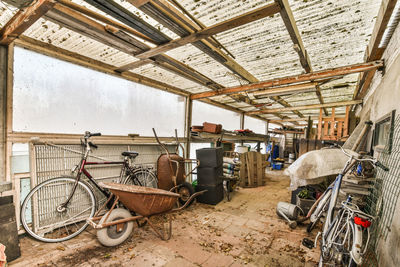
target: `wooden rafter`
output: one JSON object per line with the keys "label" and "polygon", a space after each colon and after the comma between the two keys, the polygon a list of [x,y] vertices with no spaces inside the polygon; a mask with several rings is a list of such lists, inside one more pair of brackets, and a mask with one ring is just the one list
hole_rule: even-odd
{"label": "wooden rafter", "polygon": [[273,3],[257,9],[233,18],[214,25],[200,30],[187,36],[177,39],[171,41],[167,43],[151,49],[135,56],[138,58],[143,59],[147,59],[151,57],[185,45],[191,43],[207,38],[219,33],[232,29],[257,20],[270,16],[280,11],[279,5],[277,3]]}
{"label": "wooden rafter", "polygon": [[[132,4],[172,31],[183,38],[202,30],[207,29],[201,24],[197,24],[193,21],[188,20],[179,10],[164,0],[151,0],[147,1],[137,0],[127,0]],[[217,61],[245,80],[251,83],[259,82],[260,81],[230,57],[225,54],[208,39],[193,42],[192,44]],[[278,95],[271,98],[278,103],[286,107],[290,107],[290,104],[283,100]],[[123,66],[120,69],[127,69],[127,67],[132,67],[133,63]],[[297,111],[293,112],[300,117],[304,116]],[[85,0],[89,2],[93,0]]]}
{"label": "wooden rafter", "polygon": [[328,108],[333,107],[337,107],[353,105],[361,104],[363,100],[352,100],[350,101],[336,102],[320,104],[307,105],[301,106],[297,106],[282,108],[273,108],[256,111],[247,112],[246,115],[249,114],[253,114],[251,115],[258,114],[268,114],[277,112],[281,112],[297,110],[304,110],[317,109],[325,107]]}
{"label": "wooden rafter", "polygon": [[54,6],[55,2],[54,0],[38,0],[34,2],[30,6],[20,9],[7,23],[0,31],[0,44],[5,45],[9,44],[24,32],[34,23]]}
{"label": "wooden rafter", "polygon": [[[384,33],[394,9],[397,2],[397,0],[386,0],[382,2],[371,37],[370,41],[365,54],[366,61],[377,60],[381,58],[385,49],[384,47],[380,48],[379,46],[381,42]],[[354,92],[353,99],[362,99],[366,94],[372,81],[374,75],[376,70],[373,70],[366,73],[360,74],[356,88]]]}
{"label": "wooden rafter", "polygon": [[[313,72],[311,62],[307,52],[305,48],[295,20],[289,4],[287,0],[275,0],[281,7],[280,13],[287,30],[293,42],[295,51],[298,53],[300,60],[302,66],[307,73]],[[323,104],[324,102],[321,91],[319,85],[316,85],[316,91],[315,91],[320,103]],[[323,108],[325,115],[328,115],[328,112],[326,108]]]}
{"label": "wooden rafter", "polygon": [[251,91],[259,89],[272,87],[298,83],[303,82],[311,81],[355,73],[362,72],[378,68],[383,66],[383,61],[374,61],[370,62],[357,64],[340,67],[332,69],[323,70],[315,72],[280,78],[274,79],[246,85],[234,87],[227,88],[220,90],[216,91],[194,94],[190,97],[193,99],[200,99],[220,95],[225,95],[242,92]]}

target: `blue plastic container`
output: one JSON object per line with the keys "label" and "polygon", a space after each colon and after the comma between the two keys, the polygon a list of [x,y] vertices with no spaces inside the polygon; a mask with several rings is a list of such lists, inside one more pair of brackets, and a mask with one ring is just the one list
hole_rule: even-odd
{"label": "blue plastic container", "polygon": [[277,163],[273,162],[275,163],[272,163],[272,168],[277,170],[281,170],[283,167],[283,163],[275,162]]}

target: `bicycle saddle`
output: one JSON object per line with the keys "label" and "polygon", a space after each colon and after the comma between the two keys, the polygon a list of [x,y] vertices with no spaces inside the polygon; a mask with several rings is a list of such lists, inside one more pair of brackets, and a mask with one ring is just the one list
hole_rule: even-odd
{"label": "bicycle saddle", "polygon": [[136,158],[139,154],[138,152],[132,151],[124,151],[123,153],[122,151],[122,156],[124,156],[129,157],[133,159]]}

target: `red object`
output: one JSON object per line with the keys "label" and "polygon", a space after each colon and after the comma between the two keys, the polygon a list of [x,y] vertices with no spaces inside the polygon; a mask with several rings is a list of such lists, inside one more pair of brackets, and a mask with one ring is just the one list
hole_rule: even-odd
{"label": "red object", "polygon": [[365,219],[355,216],[354,219],[355,224],[359,225],[365,228],[366,228],[370,227],[371,223],[369,220]]}
{"label": "red object", "polygon": [[316,200],[318,200],[321,196],[323,193],[321,192],[316,192]]}
{"label": "red object", "polygon": [[203,124],[203,132],[213,133],[217,134],[221,133],[222,129],[222,125],[220,124],[216,124],[205,122]]}

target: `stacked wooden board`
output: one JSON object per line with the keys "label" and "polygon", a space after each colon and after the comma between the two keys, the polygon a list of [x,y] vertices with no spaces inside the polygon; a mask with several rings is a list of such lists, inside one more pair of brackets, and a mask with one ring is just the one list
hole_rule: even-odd
{"label": "stacked wooden board", "polygon": [[269,155],[263,154],[256,152],[252,151],[240,154],[240,160],[241,164],[240,167],[240,186],[245,187],[254,187],[261,186],[265,185],[266,181],[265,174],[265,169],[267,165],[267,159]]}

